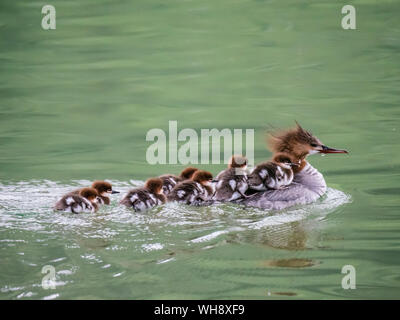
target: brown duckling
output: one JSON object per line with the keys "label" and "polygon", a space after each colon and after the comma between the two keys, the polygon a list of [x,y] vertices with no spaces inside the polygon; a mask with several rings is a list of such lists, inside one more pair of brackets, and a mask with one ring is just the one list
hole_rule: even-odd
{"label": "brown duckling", "polygon": [[248,189],[247,176],[247,166],[248,162],[247,158],[241,155],[233,155],[230,160],[228,164],[228,168],[219,173],[217,177],[214,182],[216,182],[215,187],[215,193],[212,200],[223,201],[230,201],[238,199],[244,197],[246,197],[245,193]]}
{"label": "brown duckling", "polygon": [[171,174],[165,174],[158,177],[162,180],[163,184],[163,191],[164,195],[168,195],[177,184],[182,181],[186,180],[191,179],[193,175],[198,169],[193,167],[190,167],[186,168],[181,172],[179,176],[178,176]]}
{"label": "brown duckling", "polygon": [[213,190],[211,186],[212,178],[213,178],[211,173],[206,171],[201,170],[197,170],[194,174],[191,180],[186,180],[179,183],[174,187],[167,197],[169,201],[183,202],[187,204],[198,204],[205,201],[209,200],[213,194]]}
{"label": "brown duckling", "polygon": [[132,208],[136,211],[140,211],[148,209],[153,207],[157,205],[160,205],[166,202],[166,198],[162,191],[163,184],[161,179],[157,178],[152,178],[145,181],[145,186],[141,188],[137,188],[130,190],[120,202],[122,204],[129,208]]}
{"label": "brown duckling", "polygon": [[295,162],[295,161],[291,155],[286,153],[281,152],[274,155],[271,161],[264,162],[257,165],[248,177],[248,184],[250,189],[261,191],[261,190],[274,189],[282,189],[290,185],[293,180],[294,175],[292,167],[297,167],[300,165],[300,161]]}
{"label": "brown duckling", "polygon": [[[99,204],[103,204],[108,205],[110,204],[110,200],[109,195],[119,193],[118,191],[114,190],[113,190],[112,186],[109,182],[98,180],[97,180],[93,182],[91,187],[95,189],[98,193],[98,200]],[[78,189],[68,193],[72,195],[75,194],[79,194],[80,190],[82,190],[83,189]]]}
{"label": "brown duckling", "polygon": [[70,193],[63,196],[55,205],[54,209],[58,211],[62,211],[75,213],[88,212],[92,213],[98,211],[98,203],[97,205],[98,197],[98,193],[96,189],[92,188],[83,188],[79,190],[78,194],[72,194]]}

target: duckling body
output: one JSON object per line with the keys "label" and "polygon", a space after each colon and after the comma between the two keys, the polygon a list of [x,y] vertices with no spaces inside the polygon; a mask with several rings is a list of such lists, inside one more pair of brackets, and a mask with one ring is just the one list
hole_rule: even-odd
{"label": "duckling body", "polygon": [[206,201],[209,197],[207,189],[203,187],[200,183],[194,181],[188,180],[180,183],[171,191],[167,197],[169,201],[173,201],[182,202],[188,204],[196,204],[199,202]]}
{"label": "duckling body", "polygon": [[73,193],[69,193],[63,196],[60,200],[55,203],[54,209],[57,211],[62,211],[74,213],[93,213],[98,210],[98,206],[96,202],[98,195],[96,190],[92,188],[83,188],[77,194]]}
{"label": "duckling body", "polygon": [[193,174],[199,169],[191,167],[187,167],[189,168],[184,169],[179,176],[178,176],[171,174],[166,174],[159,176],[163,183],[163,193],[164,195],[168,195],[177,184],[182,181],[190,179],[193,175]]}
{"label": "duckling body", "polygon": [[157,178],[153,178],[146,181],[145,186],[141,188],[136,188],[129,191],[121,201],[120,204],[122,204],[129,208],[131,208],[137,211],[141,211],[166,203],[166,198],[164,194],[162,194],[162,180]]}
{"label": "duckling body", "polygon": [[234,168],[229,168],[220,173],[216,178],[217,182],[215,187],[216,191],[212,199],[219,201],[230,201],[245,197],[244,195],[248,188],[247,175],[243,172],[242,174],[238,174],[238,169]]}
{"label": "duckling body", "polygon": [[274,156],[273,161],[264,162],[260,164],[259,163],[248,177],[248,183],[250,188],[254,190],[261,191],[271,189],[282,189],[290,185],[293,180],[294,175],[291,166],[298,164],[292,163],[289,155],[281,154],[281,153]]}
{"label": "duckling body", "polygon": [[160,195],[151,193],[150,191],[145,188],[136,188],[129,191],[128,193],[120,203],[128,207],[132,208],[136,211],[142,211],[156,206],[165,203],[165,196]]}
{"label": "duckling body", "polygon": [[175,175],[169,174],[159,176],[163,183],[163,187],[162,187],[164,195],[168,195],[172,190],[181,180],[181,178]]}
{"label": "duckling body", "polygon": [[216,178],[215,193],[212,200],[223,201],[231,201],[246,197],[245,193],[248,188],[247,175],[246,168],[247,170],[247,160],[244,156],[233,155],[229,162],[228,168],[219,173]]}
{"label": "duckling body", "polygon": [[167,197],[168,201],[175,201],[184,203],[190,205],[197,205],[208,200],[210,200],[213,193],[213,190],[209,184],[211,183],[212,177],[211,173],[204,171],[199,170],[194,173],[192,180],[186,180],[179,183],[174,187]]}

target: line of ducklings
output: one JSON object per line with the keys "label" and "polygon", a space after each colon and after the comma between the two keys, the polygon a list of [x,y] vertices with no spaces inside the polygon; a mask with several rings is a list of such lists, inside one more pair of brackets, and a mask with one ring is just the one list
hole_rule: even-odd
{"label": "line of ducklings", "polygon": [[[271,189],[284,189],[292,182],[294,174],[291,167],[300,165],[299,161],[295,162],[290,155],[285,153],[276,153],[271,160],[257,165],[250,173],[247,168],[248,162],[246,157],[239,155],[232,156],[228,164],[228,168],[220,172],[214,180],[210,172],[191,167],[184,169],[179,176],[168,174],[162,175],[156,178],[151,178],[146,181],[143,187],[131,189],[119,203],[136,211],[142,211],[165,203],[174,201],[191,205],[204,205],[219,202],[239,201],[249,196],[254,192]],[[96,212],[100,205],[106,205],[110,204],[109,194],[120,193],[113,189],[110,183],[103,181],[94,181],[92,186],[75,190],[63,196],[55,205],[55,210],[75,213],[86,212]]]}

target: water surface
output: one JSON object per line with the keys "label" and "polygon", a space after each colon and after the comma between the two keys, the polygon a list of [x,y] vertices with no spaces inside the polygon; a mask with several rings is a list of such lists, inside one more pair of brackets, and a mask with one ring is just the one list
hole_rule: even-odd
{"label": "water surface", "polygon": [[[399,119],[400,55],[400,2],[361,0],[354,3],[357,11],[357,30],[343,30],[340,24],[343,1],[253,1],[249,0],[159,1],[51,1],[57,11],[57,30],[41,30],[41,1],[19,1],[3,0],[0,8],[0,299],[119,299],[210,298],[269,299],[398,298],[400,291],[399,187],[400,177]],[[184,165],[149,165],[146,160],[146,132],[153,128],[168,129],[168,120],[177,120],[179,128],[255,129],[255,158],[257,163],[270,157],[264,145],[264,132],[269,125],[285,127],[293,125],[295,118],[329,146],[348,149],[351,155],[312,156],[309,161],[324,174],[329,187],[327,195],[314,204],[281,212],[268,212],[231,205],[195,208],[170,204],[144,213],[133,213],[117,205],[120,196],[114,196],[111,206],[91,215],[54,214],[51,207],[60,195],[78,186],[85,186],[95,179],[110,179],[121,192],[142,184],[146,178],[167,172],[178,173]],[[349,264],[357,269],[357,290],[343,290],[341,268]],[[42,268],[51,264],[56,268],[57,289],[42,290]],[[225,165],[221,165],[199,165],[217,174]]]}

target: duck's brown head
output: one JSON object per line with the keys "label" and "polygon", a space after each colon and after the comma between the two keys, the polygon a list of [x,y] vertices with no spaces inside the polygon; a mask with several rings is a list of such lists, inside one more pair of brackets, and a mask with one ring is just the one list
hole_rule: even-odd
{"label": "duck's brown head", "polygon": [[151,193],[158,194],[162,193],[162,189],[163,183],[161,179],[157,178],[149,178],[145,183],[145,188],[151,192]]}
{"label": "duck's brown head", "polygon": [[79,195],[85,198],[91,202],[97,202],[97,198],[99,194],[98,193],[96,189],[92,188],[82,188],[79,193]]}
{"label": "duck's brown head", "polygon": [[211,184],[213,177],[211,173],[207,171],[199,170],[195,172],[192,178],[192,180],[199,183],[203,185],[207,185]]}
{"label": "duck's brown head", "polygon": [[180,178],[182,178],[184,180],[191,179],[193,175],[197,170],[198,172],[198,169],[193,167],[187,167],[189,168],[185,168],[180,174]]}
{"label": "duck's brown head", "polygon": [[103,196],[107,196],[108,194],[112,194],[119,193],[119,192],[112,189],[112,185],[109,183],[105,181],[101,181],[97,180],[99,181],[94,181],[92,185],[92,188],[96,189],[99,195]]}
{"label": "duck's brown head", "polygon": [[233,155],[230,159],[228,164],[228,168],[235,168],[246,169],[248,162],[247,158],[245,156],[241,155]]}
{"label": "duck's brown head", "polygon": [[274,153],[278,153],[280,152],[292,155],[295,159],[303,161],[308,155],[313,154],[320,153],[324,154],[331,153],[349,153],[345,150],[341,150],[332,148],[326,146],[316,137],[310,132],[304,129],[296,121],[296,127],[292,129],[275,132],[270,134],[268,140],[268,145],[270,150]]}

